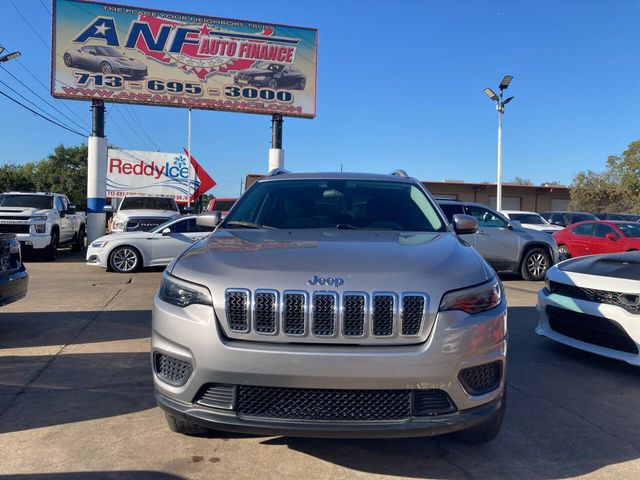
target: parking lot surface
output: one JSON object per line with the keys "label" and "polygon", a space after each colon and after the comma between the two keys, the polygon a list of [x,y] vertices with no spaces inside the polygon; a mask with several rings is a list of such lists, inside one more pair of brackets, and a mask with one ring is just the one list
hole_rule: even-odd
{"label": "parking lot surface", "polygon": [[508,406],[503,430],[496,441],[482,446],[465,446],[443,437],[389,440],[340,440],[263,437],[216,433],[203,438],[187,437],[169,432],[162,412],[154,404],[149,357],[150,305],[162,273],[161,268],[128,275],[115,274],[84,265],[82,255],[62,253],[56,262],[29,262],[30,288],[27,298],[0,311],[0,478],[37,479],[147,478],[168,479],[232,478],[286,478],[299,479],[396,477],[450,479],[481,479],[640,478],[640,371],[628,365],[576,351],[536,336],[533,330],[536,324],[535,295],[541,284],[504,277],[509,307]]}

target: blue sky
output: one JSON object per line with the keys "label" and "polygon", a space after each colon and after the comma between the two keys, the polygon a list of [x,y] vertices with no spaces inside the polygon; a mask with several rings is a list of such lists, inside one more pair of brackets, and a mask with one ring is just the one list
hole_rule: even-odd
{"label": "blue sky", "polygon": [[[503,179],[519,176],[538,182],[557,180],[568,185],[576,172],[583,169],[603,170],[607,155],[621,153],[630,142],[640,138],[640,55],[640,2],[634,0],[440,1],[430,0],[293,2],[284,0],[231,2],[147,0],[112,1],[116,3],[186,11],[193,13],[320,28],[317,111],[316,119],[285,119],[284,142],[287,168],[296,171],[336,171],[343,165],[345,171],[387,172],[398,167],[423,180],[495,181],[497,117],[492,104],[482,93],[484,87],[496,88],[504,73],[515,77],[507,93],[516,97],[505,114]],[[244,174],[265,172],[270,144],[270,117],[199,110],[193,112],[192,151],[219,184],[212,192],[218,196],[235,195]],[[187,110],[162,107],[135,106],[108,110],[107,135],[110,143],[119,147],[144,150],[151,144],[164,151],[179,151],[187,142]],[[57,144],[78,145],[83,139],[45,122],[0,96],[0,164],[43,159]],[[8,0],[3,2],[0,41],[8,50],[21,50],[21,61],[44,85],[49,83],[50,16],[48,0],[11,0],[43,38],[38,39]],[[40,105],[41,101],[7,74],[8,70],[64,113],[79,121],[14,60],[3,64],[0,80]],[[89,102],[63,101],[74,112],[89,123]],[[133,110],[151,138],[149,141],[128,110]],[[0,83],[0,90],[16,96]]]}

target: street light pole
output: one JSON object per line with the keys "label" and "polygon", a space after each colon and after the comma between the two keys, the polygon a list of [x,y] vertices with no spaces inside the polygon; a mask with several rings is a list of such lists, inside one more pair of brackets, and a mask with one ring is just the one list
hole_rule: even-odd
{"label": "street light pole", "polygon": [[497,164],[497,178],[496,185],[497,189],[496,196],[496,210],[501,211],[502,209],[502,124],[505,105],[509,103],[514,98],[513,96],[503,100],[503,93],[508,87],[514,76],[505,75],[502,80],[499,86],[499,95],[489,88],[485,88],[484,92],[489,98],[495,102],[498,115],[498,141]]}
{"label": "street light pole", "polygon": [[188,110],[188,144],[187,148],[188,152],[188,166],[187,193],[188,200],[187,207],[191,209],[191,158],[192,154],[191,151],[191,137],[192,115],[192,110],[190,107]]}

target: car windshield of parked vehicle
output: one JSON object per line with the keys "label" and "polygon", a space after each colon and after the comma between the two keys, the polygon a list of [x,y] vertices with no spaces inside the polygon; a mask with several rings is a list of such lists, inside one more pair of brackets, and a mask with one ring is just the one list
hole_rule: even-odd
{"label": "car windshield of parked vehicle", "polygon": [[545,225],[549,225],[540,215],[532,213],[530,214],[514,214],[512,213],[508,215],[510,219],[518,221],[522,224]]}
{"label": "car windshield of parked vehicle", "polygon": [[22,195],[2,194],[0,197],[0,207],[18,207],[42,209],[53,209],[53,195]]}
{"label": "car windshield of parked vehicle", "polygon": [[424,192],[416,186],[409,183],[361,180],[286,180],[261,182],[254,186],[239,201],[238,205],[225,219],[222,228],[262,228],[301,229],[361,229],[430,232],[442,232],[447,230],[446,224]]}
{"label": "car windshield of parked vehicle", "polygon": [[161,210],[173,210],[177,211],[177,207],[174,200],[169,198],[147,197],[124,197],[120,210],[148,209]]}
{"label": "car windshield of parked vehicle", "polygon": [[621,230],[626,237],[640,238],[640,223],[620,223],[615,226],[620,230]]}
{"label": "car windshield of parked vehicle", "polygon": [[235,204],[235,200],[215,200],[214,204],[213,205],[213,209],[216,211],[220,211],[225,212],[229,211],[234,204]]}
{"label": "car windshield of parked vehicle", "polygon": [[106,46],[95,46],[98,55],[100,55],[110,57],[121,57],[125,55],[124,53],[117,49],[112,47]]}
{"label": "car windshield of parked vehicle", "polygon": [[597,217],[594,215],[586,213],[572,213],[571,222],[574,223],[591,220],[597,220]]}

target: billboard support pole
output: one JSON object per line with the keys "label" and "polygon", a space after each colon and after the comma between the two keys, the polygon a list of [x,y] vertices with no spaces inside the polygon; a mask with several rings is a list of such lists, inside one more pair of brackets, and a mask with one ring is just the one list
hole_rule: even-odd
{"label": "billboard support pole", "polygon": [[277,168],[284,168],[284,151],[282,148],[282,134],[283,118],[281,114],[272,114],[272,145],[269,151],[269,166],[268,170],[269,172]]}
{"label": "billboard support pole", "polygon": [[189,153],[188,164],[187,194],[188,200],[187,206],[190,208],[191,206],[191,155],[192,157],[191,150],[191,137],[192,115],[192,110],[190,107],[188,110],[188,146],[187,148]]}
{"label": "billboard support pole", "polygon": [[104,135],[105,113],[104,100],[92,99],[92,133],[88,140],[87,190],[87,239],[89,244],[96,239],[105,234],[106,216],[104,211],[106,192],[107,154],[107,140]]}

